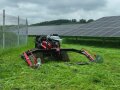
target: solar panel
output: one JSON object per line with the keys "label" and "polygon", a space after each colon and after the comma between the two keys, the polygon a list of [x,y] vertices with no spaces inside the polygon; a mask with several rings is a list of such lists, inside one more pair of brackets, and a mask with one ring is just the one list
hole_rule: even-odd
{"label": "solar panel", "polygon": [[58,34],[62,36],[84,36],[99,37],[120,37],[120,16],[112,16],[110,17],[104,17],[97,20],[93,22],[86,24],[77,24],[63,25],[47,26],[39,26],[29,27],[29,29],[28,34],[31,35],[43,35],[41,34],[45,35],[54,34]]}
{"label": "solar panel", "polygon": [[31,35],[42,35],[40,34],[46,35],[55,33],[56,34],[62,35],[66,35],[66,33],[71,32],[74,30],[76,29],[74,28],[77,28],[81,26],[81,24],[71,24],[69,25],[62,25],[48,26],[39,26],[29,27],[29,31],[28,34]]}
{"label": "solar panel", "polygon": [[109,37],[120,37],[120,30],[119,32],[113,34]]}
{"label": "solar panel", "polygon": [[[100,19],[96,20],[96,21],[89,24],[85,25],[81,28],[80,27],[80,31],[77,33],[73,33],[77,35],[79,34],[79,36],[88,36],[95,37],[93,36],[98,37],[120,37],[120,33],[119,35],[120,31],[120,16],[114,16],[112,17],[104,17]],[[86,33],[82,32],[83,30],[87,32]]]}

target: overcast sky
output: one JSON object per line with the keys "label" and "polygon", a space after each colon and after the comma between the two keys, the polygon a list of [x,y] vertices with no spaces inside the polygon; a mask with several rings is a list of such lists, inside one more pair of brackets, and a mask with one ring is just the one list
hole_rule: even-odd
{"label": "overcast sky", "polygon": [[113,16],[120,15],[120,0],[0,0],[0,14],[4,8],[5,9],[7,14],[13,15],[14,16],[18,16],[26,18],[27,17],[29,21],[29,23],[33,23],[38,22],[51,20],[60,19],[74,19],[74,18],[78,20],[83,18],[86,19],[97,19],[106,16]]}

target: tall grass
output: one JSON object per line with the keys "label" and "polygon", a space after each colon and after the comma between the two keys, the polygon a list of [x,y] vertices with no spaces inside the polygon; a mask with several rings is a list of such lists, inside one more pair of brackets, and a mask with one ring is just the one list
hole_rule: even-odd
{"label": "tall grass", "polygon": [[48,62],[44,64],[38,69],[33,69],[27,66],[27,65],[24,60],[23,61],[20,57],[20,54],[24,52],[26,50],[30,49],[34,47],[34,42],[33,38],[29,38],[29,42],[27,46],[24,46],[10,49],[0,53],[0,90],[119,90],[120,88],[120,54],[119,56],[120,51],[118,48],[114,49],[114,48],[105,48],[100,47],[83,45],[70,43],[68,44],[63,43],[62,46],[64,48],[74,48],[79,49],[84,48],[90,51],[90,52],[94,52],[99,54],[103,56],[104,60],[104,63],[100,64],[92,63],[88,65],[81,66],[79,65],[74,64],[79,61],[87,61],[87,59],[86,58],[82,56],[71,52],[69,55],[70,58],[73,63],[57,62],[54,61]]}
{"label": "tall grass", "polygon": [[76,38],[71,37],[67,38],[64,38],[63,42],[67,44],[74,44],[72,43],[77,44],[89,46],[94,46],[104,48],[102,47],[107,48],[120,48],[120,39],[118,38],[111,38],[113,39],[106,38],[108,39],[104,38],[106,39],[98,38],[82,38],[78,37]]}

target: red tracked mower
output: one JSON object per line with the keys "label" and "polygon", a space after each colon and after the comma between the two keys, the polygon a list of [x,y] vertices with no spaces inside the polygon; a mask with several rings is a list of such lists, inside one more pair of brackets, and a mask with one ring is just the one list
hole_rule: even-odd
{"label": "red tracked mower", "polygon": [[[102,63],[101,62],[103,61],[101,56],[97,55],[94,55],[94,57],[87,52],[87,51],[83,49],[79,50],[73,49],[64,49],[60,48],[60,43],[62,39],[61,40],[59,36],[54,34],[55,35],[50,35],[46,36],[42,35],[40,36],[36,36],[35,44],[35,48],[27,51],[22,54],[21,56],[27,63],[30,67],[36,68],[40,66],[42,62],[43,64],[44,62],[44,57],[54,57],[55,59],[56,60],[69,61],[69,58],[67,52],[72,51],[70,52],[75,52],[83,55],[87,57],[90,62]],[[78,63],[82,65],[86,63]]]}

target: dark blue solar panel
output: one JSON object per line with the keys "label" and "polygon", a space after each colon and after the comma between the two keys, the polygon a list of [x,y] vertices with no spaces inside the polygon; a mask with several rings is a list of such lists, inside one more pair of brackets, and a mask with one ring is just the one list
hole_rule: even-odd
{"label": "dark blue solar panel", "polygon": [[112,16],[110,17],[104,17],[97,20],[88,24],[84,24],[84,25],[79,24],[63,25],[47,26],[39,26],[29,27],[29,35],[43,35],[41,34],[45,35],[54,34],[52,33],[58,34],[62,36],[84,36],[99,37],[120,37],[120,16]]}

